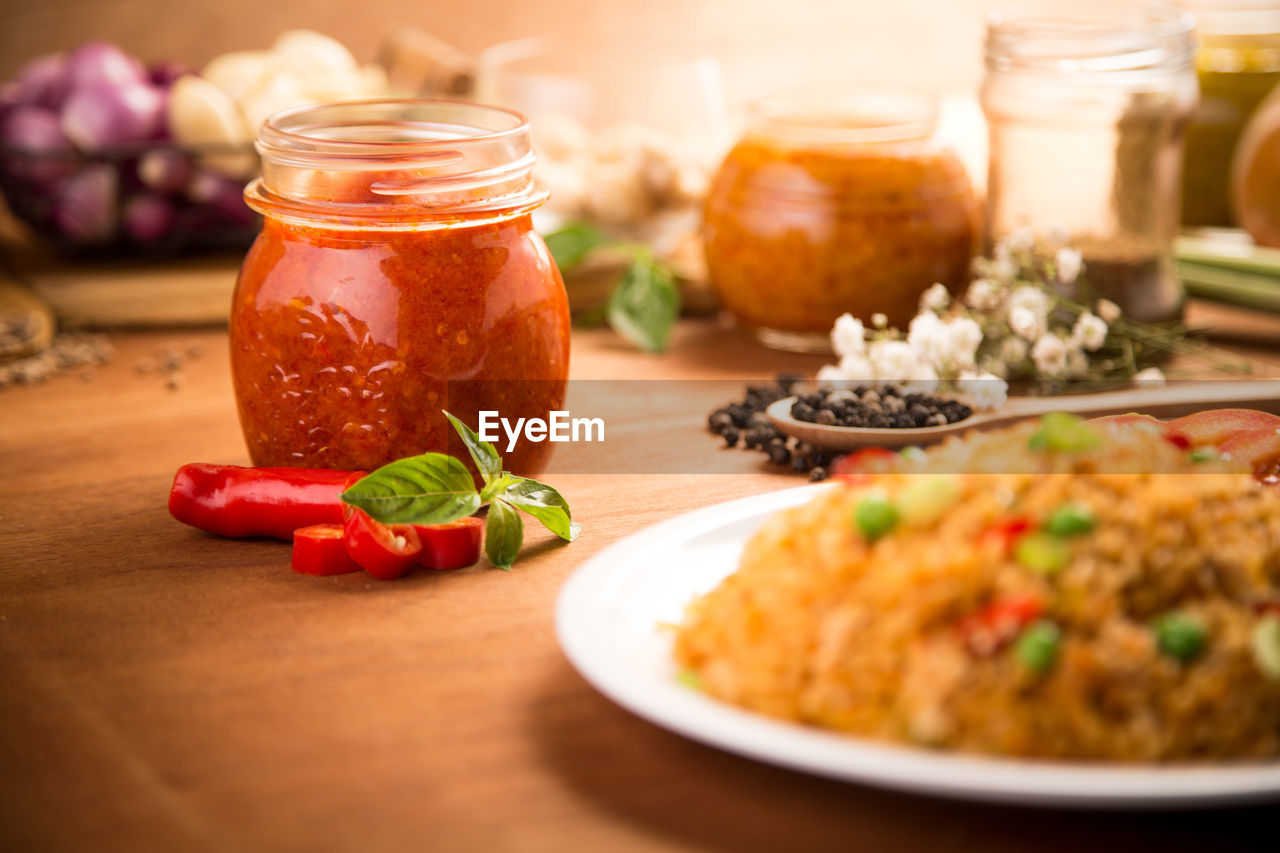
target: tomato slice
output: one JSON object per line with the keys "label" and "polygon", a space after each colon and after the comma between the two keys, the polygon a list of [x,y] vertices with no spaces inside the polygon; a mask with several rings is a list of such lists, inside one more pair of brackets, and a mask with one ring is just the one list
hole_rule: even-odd
{"label": "tomato slice", "polygon": [[356,510],[348,515],[344,528],[346,549],[352,559],[369,574],[381,579],[392,579],[402,576],[414,565],[421,550],[421,542],[415,529],[410,525],[385,525],[373,519],[364,511]]}
{"label": "tomato slice", "polygon": [[291,568],[296,572],[311,575],[333,575],[360,571],[361,567],[352,559],[347,550],[343,524],[325,523],[300,528],[294,531],[291,558]]}
{"label": "tomato slice", "polygon": [[1217,409],[1204,411],[1169,421],[1166,428],[1169,432],[1184,436],[1192,447],[1208,445],[1219,446],[1241,432],[1273,430],[1280,428],[1280,416],[1256,410],[1246,409]]}
{"label": "tomato slice", "polygon": [[436,570],[456,569],[474,564],[479,560],[484,521],[476,517],[469,517],[442,524],[413,526],[421,542],[421,550],[417,559],[419,565]]}

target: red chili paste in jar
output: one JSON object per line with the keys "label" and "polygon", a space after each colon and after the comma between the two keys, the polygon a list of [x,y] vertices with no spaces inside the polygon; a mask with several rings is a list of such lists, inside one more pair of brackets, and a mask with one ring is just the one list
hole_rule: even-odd
{"label": "red chili paste in jar", "polygon": [[[454,207],[423,206],[421,197],[395,196],[379,210],[388,216],[334,217],[342,202],[320,197],[291,205],[275,205],[269,189],[252,185],[246,195],[265,215],[263,230],[245,260],[230,312],[232,374],[243,431],[254,465],[372,469],[397,459],[429,451],[450,452],[470,463],[440,410],[447,410],[475,427],[479,410],[495,410],[504,418],[545,417],[563,405],[569,357],[569,315],[564,283],[530,220],[531,204],[485,203],[485,193],[446,197]],[[507,470],[531,475],[545,467],[553,444],[523,442],[503,460]],[[317,216],[309,219],[306,202],[315,202]]]}

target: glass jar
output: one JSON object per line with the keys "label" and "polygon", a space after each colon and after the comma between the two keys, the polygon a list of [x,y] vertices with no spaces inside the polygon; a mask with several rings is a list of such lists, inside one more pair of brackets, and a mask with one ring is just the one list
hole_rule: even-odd
{"label": "glass jar", "polygon": [[1184,131],[1197,101],[1197,83],[1191,65],[1194,21],[1187,11],[1156,3],[1062,4],[1024,4],[998,9],[989,15],[986,42],[986,76],[980,96],[989,127],[988,238],[995,242],[1013,230],[1029,228],[1039,236],[1062,235],[1084,255],[1084,279],[1100,295],[1115,301],[1133,320],[1166,321],[1181,317],[1184,295],[1173,264],[1172,245],[1177,232]]}
{"label": "glass jar", "polygon": [[1280,84],[1280,4],[1274,0],[1188,0],[1184,3],[1195,15],[1201,43],[1194,59],[1202,95],[1199,107],[1187,131],[1182,210],[1182,223],[1195,226],[1228,226],[1234,224],[1230,175],[1239,140],[1248,121],[1271,90]]}
{"label": "glass jar", "polygon": [[[446,101],[367,101],[303,107],[272,116],[263,126],[257,146],[263,161],[262,176],[245,190],[246,201],[264,216],[263,229],[244,261],[234,295],[230,321],[232,375],[242,428],[254,465],[371,469],[396,459],[428,451],[448,451],[452,432],[440,410],[446,409],[475,427],[478,410],[496,410],[505,418],[543,417],[563,404],[569,357],[569,316],[563,283],[544,245],[531,226],[531,213],[546,197],[529,176],[534,160],[527,123],[516,112]],[[515,473],[532,475],[544,467],[552,444],[523,442],[503,462]]]}
{"label": "glass jar", "polygon": [[728,153],[712,182],[705,210],[703,233],[709,276],[726,311],[767,345],[785,349],[829,351],[829,332],[836,318],[848,311],[869,324],[873,315],[882,312],[892,324],[904,327],[917,310],[919,295],[937,281],[958,292],[963,285],[979,236],[979,208],[968,176],[957,155],[934,138],[937,103],[926,96],[901,92],[819,92],[770,98],[756,105],[748,132]]}

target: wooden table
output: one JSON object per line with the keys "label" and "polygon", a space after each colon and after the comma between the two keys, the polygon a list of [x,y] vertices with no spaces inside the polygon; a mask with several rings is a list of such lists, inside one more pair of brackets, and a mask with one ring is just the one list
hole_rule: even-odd
{"label": "wooden table", "polygon": [[[558,590],[576,566],[616,538],[691,508],[797,483],[796,477],[771,472],[755,454],[724,450],[706,433],[688,434],[686,442],[727,459],[733,474],[556,475],[586,533],[567,547],[531,530],[521,560],[510,574],[482,567],[378,583],[359,574],[319,579],[293,574],[286,543],[220,540],[171,520],[164,505],[172,471],[187,461],[246,462],[231,395],[224,332],[115,334],[116,357],[103,368],[0,395],[0,849],[219,850],[851,850],[1202,849],[1274,848],[1274,809],[1172,814],[1064,813],[968,804],[895,794],[789,772],[703,747],[642,721],[603,698],[571,669],[554,641],[551,615]],[[684,322],[667,357],[650,358],[625,349],[605,331],[575,331],[573,371],[580,378],[764,377],[783,369],[812,370],[821,359],[764,352],[713,321]],[[1280,320],[1243,318],[1231,345],[1280,365]],[[170,344],[198,350],[177,390],[135,366]],[[1223,313],[1198,314],[1227,329]]]}

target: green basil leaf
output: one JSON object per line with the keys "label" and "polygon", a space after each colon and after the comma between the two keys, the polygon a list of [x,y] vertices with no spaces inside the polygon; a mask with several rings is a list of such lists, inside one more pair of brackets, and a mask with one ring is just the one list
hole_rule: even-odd
{"label": "green basil leaf", "polygon": [[508,473],[504,472],[497,478],[487,483],[482,489],[480,494],[482,506],[487,504],[496,498],[500,496],[514,483],[520,479]]}
{"label": "green basil leaf", "polygon": [[591,251],[612,241],[607,234],[592,225],[580,222],[567,225],[544,236],[544,241],[561,272],[569,270],[581,263]]}
{"label": "green basil leaf", "polygon": [[672,273],[649,257],[642,255],[635,258],[624,271],[608,302],[607,317],[610,324],[617,333],[646,351],[656,353],[665,349],[670,332],[680,312],[680,297]]}
{"label": "green basil leaf", "polygon": [[497,499],[490,504],[485,526],[485,551],[490,563],[500,569],[509,570],[517,557],[523,541],[523,523],[519,514],[514,508],[501,499]]}
{"label": "green basil leaf", "polygon": [[463,441],[470,455],[486,483],[490,483],[493,479],[501,474],[502,462],[493,444],[484,441],[468,426],[447,411],[443,411],[445,415]]}
{"label": "green basil leaf", "polygon": [[471,474],[459,460],[444,454],[428,453],[393,462],[378,469],[353,484],[340,496],[344,502],[365,511],[376,520],[385,524],[437,524],[449,522],[473,514],[481,505]]}
{"label": "green basil leaf", "polygon": [[569,541],[576,539],[582,526],[572,522],[569,505],[556,489],[532,479],[519,478],[503,492],[501,499],[517,507],[537,519],[548,529],[564,540]]}

